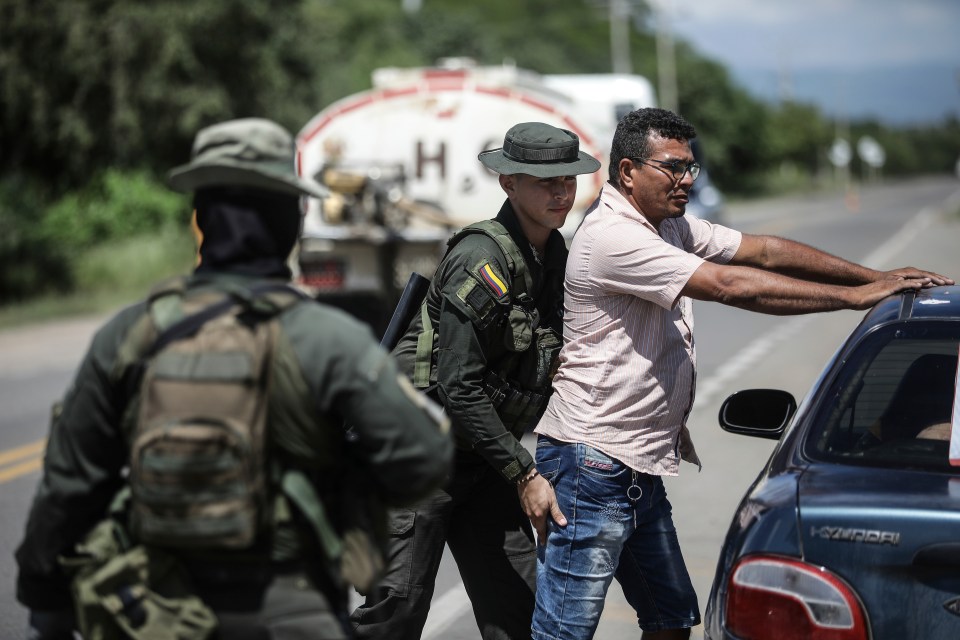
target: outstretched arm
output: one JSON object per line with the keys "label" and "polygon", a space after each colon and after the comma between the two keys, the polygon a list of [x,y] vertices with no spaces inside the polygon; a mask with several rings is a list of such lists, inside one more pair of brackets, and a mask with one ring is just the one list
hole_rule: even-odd
{"label": "outstretched arm", "polygon": [[955,284],[954,279],[930,271],[922,270],[912,267],[905,267],[883,272],[881,272],[885,278],[889,279],[904,278],[929,278],[931,282],[923,287],[925,288],[943,285],[951,285]]}
{"label": "outstretched arm", "polygon": [[911,279],[925,280],[923,287],[953,284],[953,280],[937,273],[910,267],[901,268],[889,271],[879,271],[853,263],[810,246],[791,240],[774,236],[743,234],[740,247],[730,264],[753,267],[775,273],[813,282],[849,286],[862,285],[882,280]]}
{"label": "outstretched arm", "polygon": [[845,286],[807,281],[752,267],[721,265],[705,262],[694,273],[681,291],[681,295],[700,300],[713,301],[753,311],[778,315],[788,315],[848,309],[868,309],[887,296],[906,290],[919,289],[931,282],[929,278],[882,278],[870,283],[857,286]]}

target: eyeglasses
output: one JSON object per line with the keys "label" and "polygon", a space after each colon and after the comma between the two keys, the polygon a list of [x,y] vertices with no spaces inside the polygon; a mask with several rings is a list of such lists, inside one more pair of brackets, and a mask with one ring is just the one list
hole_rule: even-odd
{"label": "eyeglasses", "polygon": [[643,158],[631,157],[630,160],[656,168],[669,170],[674,180],[678,182],[683,179],[684,175],[689,171],[691,178],[695,181],[700,173],[701,165],[697,162],[685,164],[678,160],[670,161],[669,162],[652,160],[659,167],[652,164]]}

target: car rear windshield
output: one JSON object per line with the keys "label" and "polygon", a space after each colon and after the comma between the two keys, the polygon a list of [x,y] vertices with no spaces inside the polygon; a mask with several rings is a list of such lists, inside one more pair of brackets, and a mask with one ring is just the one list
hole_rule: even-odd
{"label": "car rear windshield", "polygon": [[958,353],[960,349],[960,327],[956,323],[914,321],[883,327],[867,336],[843,364],[820,405],[806,447],[807,454],[817,459],[874,466],[939,470],[960,474],[960,467],[950,465],[949,454],[952,415],[957,392]]}

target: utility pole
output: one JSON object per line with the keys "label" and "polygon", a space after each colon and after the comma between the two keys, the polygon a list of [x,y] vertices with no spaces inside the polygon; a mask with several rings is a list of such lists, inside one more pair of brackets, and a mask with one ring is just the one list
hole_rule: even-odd
{"label": "utility pole", "polygon": [[626,0],[610,0],[609,5],[610,39],[612,67],[613,73],[632,74],[632,66],[630,50],[629,31],[631,23],[631,12]]}
{"label": "utility pole", "polygon": [[678,95],[676,74],[675,53],[671,24],[673,4],[671,0],[659,0],[650,3],[655,13],[659,103],[662,108],[675,112],[678,110]]}
{"label": "utility pole", "polygon": [[[673,8],[673,0],[648,0],[647,4],[653,10],[655,18],[659,105],[676,113],[678,109],[678,96],[674,45],[671,23]],[[609,0],[608,5],[610,29],[611,56],[613,73],[624,74],[632,74],[632,69],[629,38],[633,20],[633,0]]]}
{"label": "utility pole", "polygon": [[790,56],[786,50],[781,49],[779,53],[778,80],[778,96],[781,104],[785,104],[792,103],[794,98],[794,92]]}

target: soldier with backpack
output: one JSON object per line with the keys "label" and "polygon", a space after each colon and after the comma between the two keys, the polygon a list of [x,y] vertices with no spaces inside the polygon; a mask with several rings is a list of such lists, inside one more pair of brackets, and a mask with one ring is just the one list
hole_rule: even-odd
{"label": "soldier with backpack", "polygon": [[560,346],[563,297],[562,284],[567,252],[560,229],[576,198],[577,175],[595,172],[601,163],[579,149],[579,138],[571,132],[537,122],[517,124],[506,133],[502,148],[479,154],[480,161],[498,175],[506,198],[496,218],[467,226],[449,241],[447,254],[437,269],[421,308],[394,351],[401,370],[412,378],[414,385],[442,403],[451,419],[457,452],[451,482],[414,506],[390,512],[390,571],[352,616],[358,639],[409,640],[420,638],[426,619],[445,542],[454,555],[484,640],[529,638],[534,601],[536,552],[530,519],[543,537],[548,516],[564,524],[549,483],[537,474],[532,457],[519,440],[525,430],[532,427],[545,407]]}
{"label": "soldier with backpack", "polygon": [[427,494],[447,477],[453,448],[440,408],[412,387],[365,326],[339,311],[316,303],[288,285],[287,259],[297,240],[301,221],[300,197],[325,195],[321,186],[295,175],[290,133],[271,121],[251,118],[225,122],[199,131],[190,163],[171,171],[170,184],[176,190],[194,193],[195,221],[201,237],[199,265],[191,276],[158,285],[145,300],[121,311],[97,332],[70,389],[54,409],[41,482],[16,557],[19,567],[17,598],[30,609],[29,638],[71,638],[75,627],[87,638],[345,639],[347,587],[369,588],[383,559],[378,550],[376,504],[403,505]]}

